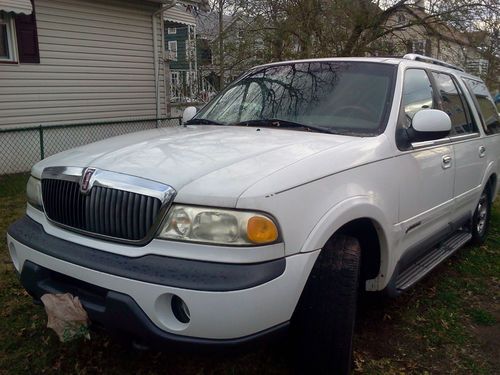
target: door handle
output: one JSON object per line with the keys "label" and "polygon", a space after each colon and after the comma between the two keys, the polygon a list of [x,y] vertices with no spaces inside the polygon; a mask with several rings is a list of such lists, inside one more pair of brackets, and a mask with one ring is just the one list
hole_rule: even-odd
{"label": "door handle", "polygon": [[452,163],[452,157],[449,155],[444,155],[442,158],[442,165],[443,169],[446,169],[451,167]]}
{"label": "door handle", "polygon": [[480,158],[484,158],[486,154],[486,150],[485,146],[482,146],[482,144],[479,148],[479,156]]}

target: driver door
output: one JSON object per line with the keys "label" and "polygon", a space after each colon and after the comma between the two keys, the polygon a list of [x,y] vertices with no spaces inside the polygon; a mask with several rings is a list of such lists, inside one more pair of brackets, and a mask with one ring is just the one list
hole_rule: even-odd
{"label": "driver door", "polygon": [[[399,222],[402,233],[401,247],[402,251],[401,267],[410,262],[451,232],[450,219],[453,208],[454,164],[453,149],[448,138],[416,143],[407,149],[402,149],[398,161],[400,182],[399,205]],[[405,71],[401,113],[399,126],[401,131],[410,126],[413,117],[419,110],[438,107],[431,81],[426,70],[410,68]]]}

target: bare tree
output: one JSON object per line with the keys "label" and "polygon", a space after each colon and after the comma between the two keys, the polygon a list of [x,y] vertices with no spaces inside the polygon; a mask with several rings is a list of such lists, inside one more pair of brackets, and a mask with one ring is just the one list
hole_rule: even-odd
{"label": "bare tree", "polygon": [[225,40],[225,15],[234,15],[238,11],[240,2],[236,0],[209,0],[211,11],[217,14],[217,35],[218,33],[217,44],[218,60],[217,62],[219,70],[218,72],[219,76],[219,86],[221,90],[225,84]]}
{"label": "bare tree", "polygon": [[[280,34],[282,41],[290,37],[295,39],[300,47],[299,56],[306,57],[324,55],[347,55],[351,56],[362,55],[369,51],[371,43],[396,32],[417,25],[431,26],[437,24],[444,24],[455,18],[458,22],[472,13],[481,14],[490,14],[494,12],[496,0],[479,0],[475,1],[457,0],[428,2],[405,0],[370,1],[366,0],[284,0],[280,1],[250,0],[246,2],[255,6],[246,6],[254,14],[262,14],[267,22],[264,27],[270,30]],[[425,15],[401,24],[390,23],[389,20],[397,13],[426,3],[430,4]],[[448,4],[440,7],[435,4]],[[498,5],[496,7],[498,15]]]}
{"label": "bare tree", "polygon": [[431,4],[435,12],[447,15],[446,20],[451,25],[465,34],[469,38],[471,45],[477,48],[483,60],[487,62],[487,70],[479,70],[479,73],[490,88],[500,90],[500,2],[497,0],[483,0],[480,6],[474,7],[466,6],[458,7],[454,1],[450,2],[444,2],[434,1]]}
{"label": "bare tree", "polygon": [[[498,65],[498,16],[500,12],[498,0],[429,0],[425,1],[401,0],[248,0],[230,4],[225,0],[213,0],[218,7],[219,14],[234,12],[236,8],[250,20],[245,30],[245,38],[261,38],[267,47],[261,55],[262,62],[274,61],[292,58],[302,58],[336,56],[363,56],[377,54],[400,54],[409,50],[408,41],[419,32],[424,39],[432,35],[474,47],[478,46],[485,56],[489,56],[490,66]],[[252,61],[252,47],[238,51],[238,58],[231,58],[231,63],[224,60],[230,55],[229,44],[224,47],[224,42],[230,35],[225,34],[221,19],[219,32],[223,36],[218,40],[220,72],[232,66],[235,60],[242,67],[245,60]],[[397,21],[399,13],[410,14],[403,22]],[[469,39],[467,35],[472,32],[476,38]],[[484,33],[489,37],[478,40]]]}

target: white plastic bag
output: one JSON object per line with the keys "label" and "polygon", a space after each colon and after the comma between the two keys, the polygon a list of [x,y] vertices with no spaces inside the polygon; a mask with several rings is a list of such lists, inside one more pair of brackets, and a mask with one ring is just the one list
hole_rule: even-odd
{"label": "white plastic bag", "polygon": [[48,318],[47,327],[53,329],[58,336],[61,342],[68,342],[83,337],[90,340],[88,325],[89,320],[87,314],[78,298],[68,293],[64,294],[46,294],[41,297],[41,300],[44,305]]}

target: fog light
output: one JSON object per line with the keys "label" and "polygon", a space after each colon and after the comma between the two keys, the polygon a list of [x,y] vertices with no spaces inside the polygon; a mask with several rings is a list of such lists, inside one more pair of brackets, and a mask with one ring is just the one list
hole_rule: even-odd
{"label": "fog light", "polygon": [[177,295],[173,295],[171,299],[171,303],[172,311],[176,319],[182,323],[186,324],[190,322],[190,313],[188,308],[184,301],[179,297]]}

